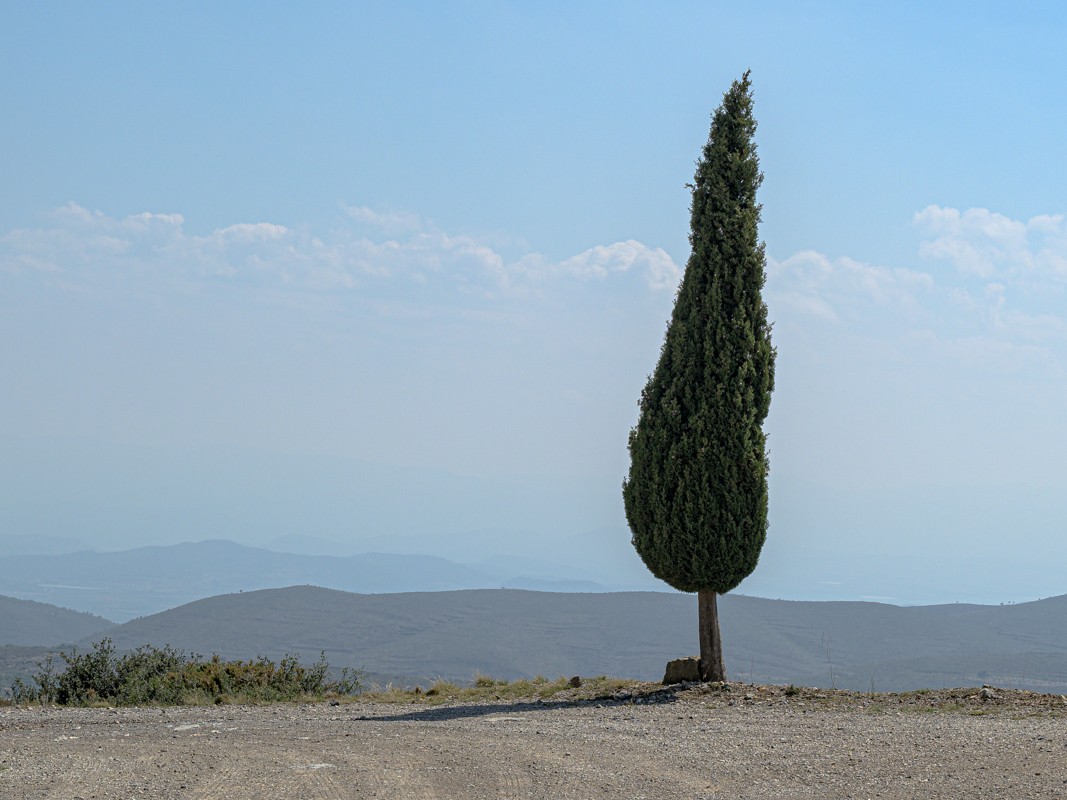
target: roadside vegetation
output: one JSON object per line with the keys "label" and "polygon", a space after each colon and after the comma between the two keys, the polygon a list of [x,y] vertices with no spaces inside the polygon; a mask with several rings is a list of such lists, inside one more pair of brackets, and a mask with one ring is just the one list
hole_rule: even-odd
{"label": "roadside vegetation", "polygon": [[640,693],[638,687],[654,692],[662,687],[657,684],[643,685],[633,680],[607,677],[549,679],[542,676],[509,681],[478,674],[468,686],[441,679],[429,685],[364,685],[362,672],[344,668],[333,678],[324,653],[311,666],[300,663],[298,656],[286,656],[277,663],[262,657],[248,661],[223,661],[217,654],[208,659],[170,647],[143,646],[119,656],[110,639],[105,638],[85,652],[59,652],[64,665],[61,669],[50,653],[39,661],[29,683],[16,677],[0,704],[26,705],[36,703],[78,706],[197,705],[329,700],[337,702],[361,701],[433,705],[468,702],[539,700],[575,701],[627,697]]}
{"label": "roadside vegetation", "polygon": [[261,657],[250,661],[223,661],[217,654],[208,659],[171,648],[143,646],[119,657],[109,639],[104,639],[86,652],[58,653],[67,666],[60,671],[50,655],[39,661],[30,685],[16,678],[0,705],[56,704],[70,706],[261,704],[281,702],[386,703],[436,707],[466,703],[649,704],[681,702],[711,708],[728,706],[757,707],[784,706],[804,713],[847,710],[866,714],[941,713],[976,715],[1007,714],[1018,718],[1036,716],[1067,717],[1067,695],[991,687],[917,690],[901,692],[865,692],[809,687],[716,682],[667,685],[605,676],[548,679],[542,676],[509,681],[478,674],[468,686],[441,679],[426,685],[364,685],[364,673],[346,668],[333,678],[324,654],[312,665],[301,664],[298,657],[287,655],[277,663]]}
{"label": "roadside vegetation", "polygon": [[167,646],[160,648],[146,645],[119,656],[109,638],[104,638],[82,654],[75,650],[58,654],[66,664],[61,670],[50,654],[38,664],[29,684],[17,677],[10,688],[11,701],[19,705],[36,702],[80,706],[103,705],[195,705],[237,703],[264,703],[356,694],[362,690],[362,673],[346,668],[333,678],[324,653],[311,665],[302,664],[297,655],[287,655],[276,663],[263,657],[247,661],[224,661],[217,654],[208,659]]}
{"label": "roadside vegetation", "polygon": [[552,700],[568,701],[598,699],[618,696],[624,691],[628,697],[632,689],[640,684],[633,680],[602,676],[590,678],[566,677],[550,680],[542,676],[512,681],[500,680],[479,674],[468,687],[444,680],[437,680],[428,687],[374,687],[360,694],[360,699],[375,702],[410,703],[434,705],[462,702],[482,702],[502,700]]}

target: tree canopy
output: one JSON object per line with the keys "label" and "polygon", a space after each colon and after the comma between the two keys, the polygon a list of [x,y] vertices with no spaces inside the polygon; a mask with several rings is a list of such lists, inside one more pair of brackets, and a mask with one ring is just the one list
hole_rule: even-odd
{"label": "tree canopy", "polygon": [[768,462],[763,427],[773,390],[775,353],[762,290],[766,279],[765,252],[757,232],[761,211],[755,195],[763,179],[757,156],[750,77],[748,72],[729,89],[713,116],[710,135],[696,168],[691,200],[691,251],[658,362],[640,398],[640,417],[628,440],[632,464],[622,492],[633,544],[651,572],[678,590],[724,593],[736,587],[756,566],[767,532]]}

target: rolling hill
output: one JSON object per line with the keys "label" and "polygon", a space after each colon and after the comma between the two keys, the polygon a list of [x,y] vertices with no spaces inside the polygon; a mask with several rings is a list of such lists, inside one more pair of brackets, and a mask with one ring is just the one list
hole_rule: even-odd
{"label": "rolling hill", "polygon": [[[311,659],[324,649],[332,666],[364,667],[369,673],[418,679],[438,677],[467,681],[479,672],[499,677],[609,674],[651,680],[660,679],[666,660],[691,653],[696,645],[696,603],[692,596],[657,592],[571,594],[507,590],[490,590],[364,595],[304,586],[213,596],[109,630],[118,648],[167,644],[204,654],[216,652],[227,658],[276,657],[295,652]],[[719,600],[728,671],[734,680],[884,691],[986,684],[1067,693],[1067,596],[1011,606],[952,605],[905,608],[874,603],[777,601],[729,594]]]}
{"label": "rolling hill", "polygon": [[101,617],[48,604],[0,596],[0,697],[9,688],[16,676],[25,680],[37,671],[37,664],[45,659],[49,652],[69,647],[71,643],[84,638],[99,640],[115,627],[115,623]]}
{"label": "rolling hill", "polygon": [[0,596],[0,645],[23,646],[52,646],[76,641],[89,636],[103,633],[114,627],[115,623],[102,617],[43,603]]}

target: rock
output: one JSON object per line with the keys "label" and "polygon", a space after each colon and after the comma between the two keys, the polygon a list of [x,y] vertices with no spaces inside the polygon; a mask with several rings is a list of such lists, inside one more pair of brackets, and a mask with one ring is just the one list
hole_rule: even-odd
{"label": "rock", "polygon": [[996,699],[995,693],[988,687],[982,687],[979,697],[984,701],[987,701]]}
{"label": "rock", "polygon": [[581,688],[582,682],[580,676],[574,676],[570,678],[569,683],[570,687],[575,688]]}
{"label": "rock", "polygon": [[667,662],[663,684],[668,685],[677,684],[685,682],[699,682],[701,678],[700,671],[700,659],[696,655]]}

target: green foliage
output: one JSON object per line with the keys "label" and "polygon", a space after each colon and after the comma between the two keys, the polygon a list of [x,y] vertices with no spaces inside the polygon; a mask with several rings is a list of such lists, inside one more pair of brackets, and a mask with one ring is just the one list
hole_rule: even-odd
{"label": "green foliage", "polygon": [[187,665],[198,661],[198,656],[187,657],[182,651],[174,649],[168,645],[161,649],[149,646],[142,646],[125,655],[116,665],[119,688],[119,703],[133,705],[156,704],[176,704],[181,702],[181,683],[178,679]]}
{"label": "green foliage", "polygon": [[21,677],[16,677],[10,687],[10,703],[17,705],[22,705],[37,700],[40,695],[39,690],[24,683]]}
{"label": "green foliage", "polygon": [[67,667],[58,677],[58,688],[55,698],[60,704],[82,705],[118,696],[119,685],[115,652],[111,639],[106,638],[91,646],[91,651],[79,655],[75,648],[69,655],[61,651],[60,656],[67,662]]}
{"label": "green foliage", "polygon": [[639,421],[628,438],[632,465],[623,489],[627,517],[638,554],[655,575],[681,591],[729,592],[755,568],[766,536],[768,462],[762,425],[767,415],[774,382],[774,357],[766,306],[760,294],[765,282],[765,253],[757,231],[761,210],[755,194],[762,181],[755,145],[749,73],[729,90],[713,117],[710,136],[697,167],[692,192],[690,241],[692,250],[657,365],[641,396]]}
{"label": "green foliage", "polygon": [[38,688],[32,698],[27,690],[25,696],[29,701],[39,699],[43,702],[51,702],[56,700],[58,696],[59,686],[53,654],[48,653],[43,661],[37,662],[38,671],[32,677]]}
{"label": "green foliage", "polygon": [[277,664],[263,656],[251,661],[225,661],[215,654],[210,660],[169,647],[142,646],[119,657],[110,639],[104,638],[85,653],[60,653],[67,667],[58,674],[49,654],[33,676],[36,687],[28,686],[17,678],[10,690],[14,703],[38,701],[72,705],[104,703],[119,705],[224,703],[233,702],[274,702],[299,698],[357,694],[362,690],[362,673],[345,667],[336,680],[332,680],[324,652],[312,666],[301,665],[297,655],[286,655]]}

